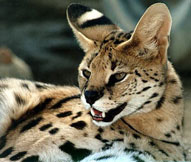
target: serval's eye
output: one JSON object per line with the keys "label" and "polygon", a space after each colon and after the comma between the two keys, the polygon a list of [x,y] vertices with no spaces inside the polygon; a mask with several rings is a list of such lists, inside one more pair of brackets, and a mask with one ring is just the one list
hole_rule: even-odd
{"label": "serval's eye", "polygon": [[124,79],[126,75],[126,73],[124,72],[120,72],[122,73],[118,73],[114,74],[115,79],[117,80],[115,81],[120,81]]}
{"label": "serval's eye", "polygon": [[113,85],[117,82],[120,82],[121,81],[126,77],[127,73],[123,72],[119,73],[118,73],[111,75],[108,83],[108,86],[112,86]]}
{"label": "serval's eye", "polygon": [[82,71],[83,76],[87,79],[89,79],[89,78],[91,74],[91,72],[85,69],[83,70]]}

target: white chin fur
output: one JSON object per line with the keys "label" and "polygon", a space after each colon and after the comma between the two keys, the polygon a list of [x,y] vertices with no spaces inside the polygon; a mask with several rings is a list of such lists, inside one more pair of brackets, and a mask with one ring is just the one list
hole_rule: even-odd
{"label": "white chin fur", "polygon": [[113,122],[114,121],[110,122],[104,122],[100,121],[98,122],[94,120],[93,119],[93,123],[98,126],[103,127],[105,127],[111,125]]}

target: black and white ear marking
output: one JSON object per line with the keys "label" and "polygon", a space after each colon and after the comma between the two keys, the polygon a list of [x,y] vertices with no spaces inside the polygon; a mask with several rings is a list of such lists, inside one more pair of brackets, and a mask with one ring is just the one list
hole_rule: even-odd
{"label": "black and white ear marking", "polygon": [[101,13],[98,11],[94,9],[88,8],[90,7],[83,6],[79,4],[73,4],[69,6],[68,11],[68,15],[71,21],[72,22],[77,23],[78,27],[81,28],[91,27],[97,25],[113,25],[113,23],[106,17]]}
{"label": "black and white ear marking", "polygon": [[87,51],[91,48],[92,48],[95,41],[98,42],[102,42],[106,35],[108,35],[111,31],[120,29],[114,24],[113,24],[111,20],[106,17],[100,12],[94,9],[78,4],[72,4],[68,7],[67,11],[67,15],[68,21],[70,25],[80,44],[85,51]]}

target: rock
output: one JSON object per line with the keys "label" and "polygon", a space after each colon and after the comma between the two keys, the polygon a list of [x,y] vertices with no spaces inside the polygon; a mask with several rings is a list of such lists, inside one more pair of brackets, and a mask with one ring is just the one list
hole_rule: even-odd
{"label": "rock", "polygon": [[27,79],[32,80],[32,73],[29,66],[21,59],[14,54],[13,53],[10,49],[4,47],[0,47],[0,77],[2,78],[7,77],[11,77],[23,79]]}

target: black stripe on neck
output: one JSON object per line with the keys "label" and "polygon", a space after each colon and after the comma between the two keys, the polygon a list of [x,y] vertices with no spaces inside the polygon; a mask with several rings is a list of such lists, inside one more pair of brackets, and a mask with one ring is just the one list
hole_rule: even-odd
{"label": "black stripe on neck", "polygon": [[158,140],[165,143],[174,145],[178,146],[181,144],[178,142],[174,142],[163,140],[157,139],[150,136],[144,134],[135,129],[135,128],[128,123],[122,118],[121,119],[124,124],[125,124],[131,129],[137,133],[141,134],[141,135],[149,137],[155,140]]}

